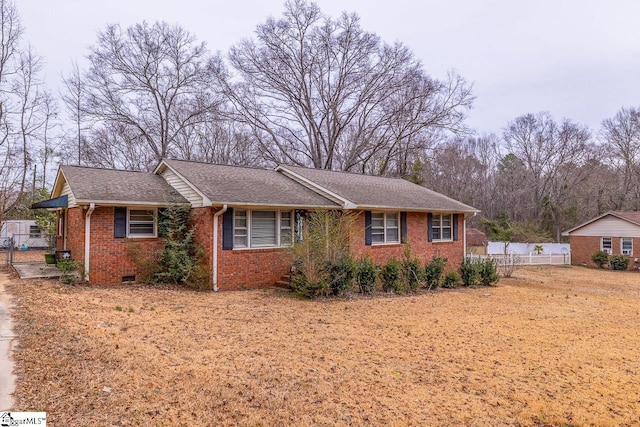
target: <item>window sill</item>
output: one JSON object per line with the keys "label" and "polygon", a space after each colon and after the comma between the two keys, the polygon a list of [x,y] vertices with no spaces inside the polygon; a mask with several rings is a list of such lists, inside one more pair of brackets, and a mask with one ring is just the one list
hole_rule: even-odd
{"label": "window sill", "polygon": [[253,251],[257,252],[264,251],[269,251],[285,249],[292,247],[290,246],[267,246],[263,247],[253,247],[239,248],[235,248],[231,249],[234,251],[241,252]]}
{"label": "window sill", "polygon": [[455,241],[452,239],[448,239],[450,240],[432,240],[431,244],[432,243],[451,243]]}
{"label": "window sill", "polygon": [[382,247],[395,246],[399,246],[403,244],[399,242],[392,242],[390,243],[372,243],[371,246],[374,247]]}
{"label": "window sill", "polygon": [[127,238],[130,239],[156,239],[159,237],[156,235],[127,235]]}

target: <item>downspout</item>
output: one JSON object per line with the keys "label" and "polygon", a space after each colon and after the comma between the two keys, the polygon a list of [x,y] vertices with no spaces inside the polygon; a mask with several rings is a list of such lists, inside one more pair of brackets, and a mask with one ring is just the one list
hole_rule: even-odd
{"label": "downspout", "polygon": [[85,277],[85,281],[89,281],[90,261],[90,219],[92,214],[95,209],[95,203],[90,203],[89,209],[85,215],[85,231],[84,254],[84,261]]}
{"label": "downspout", "polygon": [[218,261],[218,234],[219,217],[227,211],[228,207],[225,203],[221,210],[215,213],[213,219],[213,254],[212,269],[213,273],[212,276],[212,280],[213,288],[214,292],[218,292]]}
{"label": "downspout", "polygon": [[466,259],[467,255],[466,235],[466,215],[463,214],[463,259]]}

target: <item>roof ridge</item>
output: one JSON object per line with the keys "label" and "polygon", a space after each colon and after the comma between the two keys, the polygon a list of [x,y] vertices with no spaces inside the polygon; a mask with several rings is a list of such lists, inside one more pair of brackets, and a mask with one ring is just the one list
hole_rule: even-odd
{"label": "roof ridge", "polygon": [[229,164],[213,163],[204,161],[192,160],[180,159],[168,158],[164,158],[163,161],[171,161],[187,163],[192,163],[204,165],[222,167],[239,168],[257,170],[271,171],[275,171],[275,168],[270,168],[254,166],[238,165]]}
{"label": "roof ridge", "polygon": [[149,171],[135,170],[120,169],[114,168],[99,167],[83,165],[79,165],[61,164],[60,167],[63,168],[89,169],[106,171],[121,172],[141,173],[143,174],[147,173],[150,174],[154,174]]}
{"label": "roof ridge", "polygon": [[277,165],[285,168],[289,167],[294,168],[298,168],[302,169],[319,171],[324,172],[329,172],[339,174],[345,174],[359,176],[378,178],[392,179],[405,181],[416,184],[402,177],[381,175],[376,175],[358,172],[350,171],[340,171],[328,169],[317,168],[301,166],[290,165],[284,164]]}

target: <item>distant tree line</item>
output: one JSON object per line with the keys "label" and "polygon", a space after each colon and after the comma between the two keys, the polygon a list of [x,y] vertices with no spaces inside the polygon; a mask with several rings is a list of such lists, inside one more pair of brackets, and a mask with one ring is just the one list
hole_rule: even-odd
{"label": "distant tree line", "polygon": [[269,18],[257,27],[254,37],[241,40],[224,55],[212,54],[206,44],[178,25],[144,22],[125,29],[114,23],[99,32],[95,43],[88,49],[86,67],[74,62],[71,72],[63,78],[64,88],[57,98],[47,91],[42,77],[42,60],[22,38],[23,31],[15,4],[9,0],[0,0],[0,220],[6,216],[24,216],[32,200],[43,197],[51,177],[46,174],[59,163],[149,171],[163,157],[218,163],[263,166],[285,163],[319,168],[404,177],[483,210],[479,218],[519,230],[524,238],[559,239],[561,231],[587,218],[610,209],[637,209],[640,201],[640,109],[624,107],[595,133],[567,119],[558,122],[549,113],[525,114],[506,124],[501,135],[476,136],[464,121],[474,99],[471,85],[453,71],[440,80],[429,76],[420,60],[402,43],[389,44],[361,27],[358,15],[344,13],[336,18],[324,15],[316,4],[301,0],[287,0],[281,18]]}

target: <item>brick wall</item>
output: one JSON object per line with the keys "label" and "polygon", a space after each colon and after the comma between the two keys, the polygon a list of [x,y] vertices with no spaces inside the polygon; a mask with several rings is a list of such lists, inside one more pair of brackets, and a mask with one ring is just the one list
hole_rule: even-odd
{"label": "brick wall", "polygon": [[[89,277],[91,283],[98,285],[113,285],[122,283],[122,278],[126,276],[135,276],[138,281],[142,272],[139,270],[133,255],[132,248],[143,259],[153,259],[155,251],[161,248],[161,239],[155,238],[128,239],[114,237],[114,207],[96,207],[91,216]],[[71,251],[72,258],[85,266],[85,261],[84,257],[85,221],[87,210],[79,207],[68,209],[67,249]]]}
{"label": "brick wall", "polygon": [[[410,244],[413,256],[423,264],[431,260],[434,254],[448,259],[447,270],[457,269],[462,261],[464,253],[463,237],[463,215],[458,215],[458,229],[460,237],[458,241],[442,242],[427,242],[427,213],[407,212],[407,237]],[[369,256],[375,263],[384,264],[391,258],[402,259],[403,255],[404,244],[378,245],[365,246],[365,223],[364,212],[360,212],[356,220],[350,238],[350,249],[354,257]]]}
{"label": "brick wall", "polygon": [[[79,207],[67,209],[67,245],[66,249],[71,251],[71,257],[82,264],[84,264],[84,242],[85,236],[84,217],[85,211]],[[64,236],[61,235],[57,237],[57,249],[63,249],[64,240]]]}
{"label": "brick wall", "polygon": [[286,248],[244,249],[222,250],[222,216],[219,216],[218,233],[218,286],[220,290],[235,290],[267,287],[272,286],[284,275],[289,273],[292,262]]}
{"label": "brick wall", "polygon": [[[600,250],[601,240],[601,236],[570,236],[569,240],[571,248],[571,262],[575,265],[581,265],[585,264],[589,266],[596,267],[596,264],[591,260],[591,256],[596,252]],[[634,258],[640,258],[640,238],[633,238],[633,253],[627,269],[631,270],[638,267],[639,263],[634,262]],[[612,254],[621,254],[621,238],[616,237],[612,237]]]}
{"label": "brick wall", "polygon": [[[93,284],[102,285],[121,284],[123,276],[136,276],[137,280],[141,274],[131,252],[132,245],[142,257],[152,257],[154,252],[160,248],[162,243],[161,239],[134,239],[114,238],[114,207],[97,207],[91,217],[91,240],[90,279]],[[218,285],[220,290],[236,290],[272,286],[276,281],[289,272],[291,261],[288,250],[279,248],[222,250],[222,217],[219,217],[218,232]],[[448,270],[459,267],[464,252],[462,236],[463,230],[463,217],[459,215],[458,222],[460,240],[453,242],[435,242],[431,243],[427,241],[427,213],[407,213],[407,234],[412,248],[412,252],[423,264],[435,254],[448,258]],[[367,255],[377,263],[384,264],[392,257],[402,259],[404,245],[400,244],[365,246],[364,241],[364,212],[359,212],[350,237],[350,248],[355,258]],[[196,229],[196,243],[203,248],[203,267],[211,274],[213,255],[213,217],[215,210],[211,208],[195,208],[193,212],[193,223]],[[86,210],[79,208],[72,208],[68,210],[69,225],[67,246],[71,251],[73,258],[84,264],[84,225]]]}

